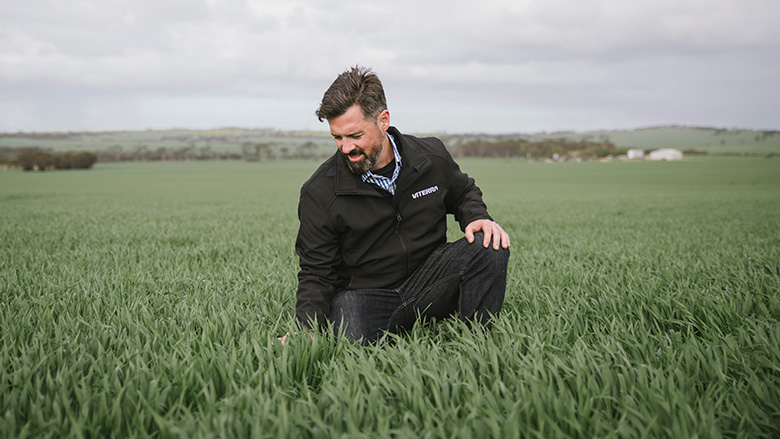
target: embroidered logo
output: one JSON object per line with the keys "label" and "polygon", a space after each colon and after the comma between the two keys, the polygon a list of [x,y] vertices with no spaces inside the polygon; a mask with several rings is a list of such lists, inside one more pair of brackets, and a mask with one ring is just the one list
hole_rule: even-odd
{"label": "embroidered logo", "polygon": [[438,186],[433,186],[428,188],[427,188],[412,194],[412,198],[415,199],[431,194],[437,191],[438,191]]}

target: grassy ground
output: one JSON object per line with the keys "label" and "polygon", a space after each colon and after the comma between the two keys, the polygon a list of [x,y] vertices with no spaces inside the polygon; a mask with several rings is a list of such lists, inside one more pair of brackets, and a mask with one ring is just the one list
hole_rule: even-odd
{"label": "grassy ground", "polygon": [[362,348],[323,337],[294,339],[287,347],[271,343],[292,326],[297,267],[293,247],[297,223],[295,211],[299,186],[318,164],[314,162],[245,163],[241,162],[97,164],[95,170],[34,173],[0,172],[0,437],[335,437],[496,437],[777,437],[780,433],[780,160],[743,158],[708,158],[670,163],[633,162],[540,164],[517,161],[466,160],[461,164],[482,186],[491,212],[513,236],[505,310],[491,333],[468,331],[455,321],[421,325],[376,347]]}

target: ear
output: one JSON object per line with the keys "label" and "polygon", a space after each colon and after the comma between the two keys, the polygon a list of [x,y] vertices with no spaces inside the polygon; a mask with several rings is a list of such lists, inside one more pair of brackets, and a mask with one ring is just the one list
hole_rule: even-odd
{"label": "ear", "polygon": [[381,129],[383,131],[387,131],[390,125],[390,115],[389,111],[385,108],[379,115],[377,119],[377,124]]}

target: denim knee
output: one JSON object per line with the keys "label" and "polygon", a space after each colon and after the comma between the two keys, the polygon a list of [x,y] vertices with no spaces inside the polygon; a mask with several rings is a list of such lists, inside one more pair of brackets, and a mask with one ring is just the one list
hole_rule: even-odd
{"label": "denim knee", "polygon": [[484,259],[488,266],[493,267],[502,268],[498,271],[505,271],[510,254],[510,249],[501,247],[497,250],[493,249],[492,241],[488,247],[484,247],[483,243],[484,239],[484,233],[480,231],[474,234],[474,241],[470,245],[477,254],[477,258]]}
{"label": "denim knee", "polygon": [[363,344],[378,339],[388,328],[388,322],[391,315],[401,304],[400,295],[393,290],[379,289],[366,289],[364,290],[347,290],[337,293],[331,302],[331,312],[329,318],[333,323],[336,335],[342,335],[349,339],[357,341],[362,340]]}

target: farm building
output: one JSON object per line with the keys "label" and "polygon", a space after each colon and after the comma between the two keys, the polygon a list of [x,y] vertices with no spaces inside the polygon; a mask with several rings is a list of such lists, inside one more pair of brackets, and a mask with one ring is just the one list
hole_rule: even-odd
{"label": "farm building", "polygon": [[653,151],[649,155],[649,159],[658,161],[662,160],[666,160],[670,161],[675,160],[682,160],[684,154],[679,150],[671,148],[665,148]]}
{"label": "farm building", "polygon": [[644,156],[644,150],[640,149],[629,149],[627,152],[627,158],[630,159],[642,159]]}

